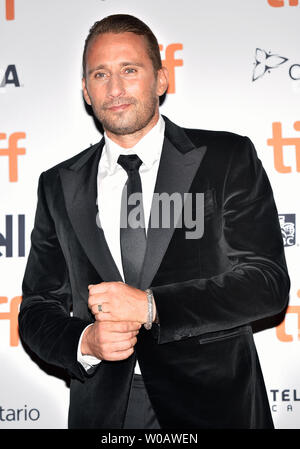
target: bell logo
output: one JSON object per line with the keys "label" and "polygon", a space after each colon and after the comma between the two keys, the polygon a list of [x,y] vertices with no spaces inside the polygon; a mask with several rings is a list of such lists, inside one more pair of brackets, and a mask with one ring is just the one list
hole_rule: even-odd
{"label": "bell logo", "polygon": [[[273,7],[281,7],[285,6],[285,1],[283,0],[268,0],[268,4]],[[290,6],[298,6],[299,2],[299,0],[288,0],[289,7]]]}
{"label": "bell logo", "polygon": [[[21,296],[17,296],[13,298],[12,298],[9,304],[9,311],[7,312],[0,312],[0,320],[9,320],[10,322],[10,346],[18,346],[19,342],[18,321],[19,306],[21,302],[22,297]],[[8,302],[8,297],[0,296],[0,305],[3,304],[7,304]]]}
{"label": "bell logo", "polygon": [[15,0],[5,0],[6,19],[7,20],[14,20],[15,18]]}
{"label": "bell logo", "polygon": [[8,65],[8,66],[5,72],[2,80],[0,86],[0,88],[3,88],[7,86],[5,85],[12,84],[16,87],[20,87],[20,84],[17,72],[15,65]]}
{"label": "bell logo", "polygon": [[[25,257],[25,215],[21,214],[18,216],[17,225],[15,220],[13,220],[13,215],[5,215],[5,232],[3,233],[0,232],[0,257],[3,257],[5,255],[1,252],[3,247],[5,247],[6,253],[6,257],[13,257],[13,253],[16,257],[16,249],[18,250],[17,255],[19,257]],[[17,236],[17,239],[14,238]]]}
{"label": "bell logo", "polygon": [[[181,59],[175,59],[175,53],[177,50],[181,50],[183,49],[183,45],[179,43],[175,43],[167,46],[165,50],[165,58],[166,59],[162,60],[162,64],[167,67],[169,74],[169,84],[167,92],[168,94],[172,94],[175,93],[176,89],[175,82],[175,67],[178,67],[183,66],[183,60]],[[163,45],[159,45],[160,52],[164,49]]]}
{"label": "bell logo", "polygon": [[[19,148],[17,144],[20,139],[25,139],[27,135],[23,132],[15,132],[9,136],[8,141],[8,148],[0,148],[0,156],[8,156],[9,166],[9,182],[18,182],[18,155],[26,155],[26,148]],[[0,133],[0,139],[6,139],[7,135],[4,133]]]}
{"label": "bell logo", "polygon": [[[289,173],[292,171],[292,167],[284,164],[284,148],[285,146],[289,147],[288,151],[291,151],[291,148],[294,148],[295,153],[296,157],[296,171],[300,173],[300,137],[294,137],[286,138],[282,137],[282,124],[279,122],[272,123],[273,137],[267,140],[267,144],[273,147],[274,151],[274,165],[276,170],[280,173]],[[300,131],[300,121],[296,121],[294,124],[294,128],[296,131]]]}

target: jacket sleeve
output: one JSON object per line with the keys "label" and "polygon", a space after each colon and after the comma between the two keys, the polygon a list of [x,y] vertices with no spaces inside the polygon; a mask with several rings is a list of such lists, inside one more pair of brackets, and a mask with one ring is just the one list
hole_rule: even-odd
{"label": "jacket sleeve", "polygon": [[22,285],[23,297],[21,304],[19,316],[19,329],[20,335],[25,344],[43,360],[66,369],[70,376],[83,380],[86,372],[77,360],[77,348],[79,339],[83,330],[89,323],[83,320],[71,316],[72,299],[68,271],[63,253],[56,234],[55,225],[48,209],[43,183],[43,172],[39,178],[38,195],[38,201],[33,230],[31,236],[31,248]]}
{"label": "jacket sleeve", "polygon": [[159,344],[212,332],[230,329],[241,325],[250,324],[258,320],[278,314],[287,306],[290,283],[285,260],[283,244],[277,211],[269,181],[251,141],[246,137],[240,137],[241,141],[232,153],[225,180],[223,191],[222,233],[220,243],[228,259],[230,269],[213,277],[202,279],[193,279],[182,282],[150,287],[154,295],[160,325],[154,327],[153,334]]}

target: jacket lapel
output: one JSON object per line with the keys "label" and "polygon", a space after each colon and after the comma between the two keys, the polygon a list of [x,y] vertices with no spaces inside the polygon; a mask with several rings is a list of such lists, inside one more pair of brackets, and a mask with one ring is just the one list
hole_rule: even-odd
{"label": "jacket lapel", "polygon": [[[204,156],[206,151],[206,146],[197,147],[192,143],[183,130],[164,117],[166,126],[164,143],[155,188],[155,194],[159,195],[165,192],[170,195],[179,193],[182,199],[185,192],[189,192],[190,186]],[[159,267],[174,232],[176,224],[171,222],[169,227],[151,227],[150,220],[147,235],[147,245],[145,257],[140,279],[140,288],[145,289],[149,287]],[[151,211],[153,213],[153,201]]]}
{"label": "jacket lapel", "polygon": [[97,225],[98,221],[98,209],[96,201],[97,197],[97,180],[98,166],[104,144],[104,138],[101,142],[90,149],[79,159],[67,168],[59,168],[66,206],[67,212],[74,230],[82,247],[90,261],[104,281],[122,281],[122,278],[109,250],[102,228]]}

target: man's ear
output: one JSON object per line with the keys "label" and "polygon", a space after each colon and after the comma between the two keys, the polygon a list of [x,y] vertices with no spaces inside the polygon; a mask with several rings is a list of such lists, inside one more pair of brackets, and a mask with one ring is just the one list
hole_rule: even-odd
{"label": "man's ear", "polygon": [[164,94],[168,88],[169,80],[169,75],[168,70],[166,67],[162,67],[162,68],[158,70],[157,77],[157,92],[158,96],[160,96]]}
{"label": "man's ear", "polygon": [[85,100],[87,104],[91,106],[91,102],[88,92],[86,85],[86,79],[84,78],[82,78],[82,83],[83,95]]}

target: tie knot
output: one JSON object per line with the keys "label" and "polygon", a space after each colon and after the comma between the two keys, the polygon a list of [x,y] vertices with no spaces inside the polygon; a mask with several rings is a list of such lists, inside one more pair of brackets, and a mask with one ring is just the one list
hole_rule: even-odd
{"label": "tie knot", "polygon": [[137,154],[133,154],[131,155],[120,155],[117,162],[118,162],[118,164],[122,166],[124,170],[128,173],[128,171],[137,170],[138,172],[140,165],[141,167],[142,161]]}

